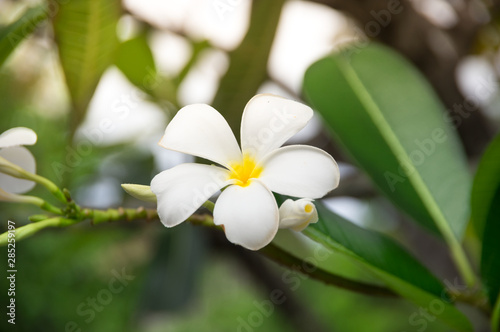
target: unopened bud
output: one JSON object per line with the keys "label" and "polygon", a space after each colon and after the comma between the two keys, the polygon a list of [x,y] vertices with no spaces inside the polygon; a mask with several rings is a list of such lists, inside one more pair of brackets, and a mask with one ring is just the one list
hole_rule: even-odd
{"label": "unopened bud", "polygon": [[299,232],[306,228],[310,223],[316,223],[318,220],[318,216],[316,208],[311,199],[304,198],[294,201],[291,199],[286,200],[279,209],[280,219],[280,228],[290,228],[295,231]]}
{"label": "unopened bud", "polygon": [[151,191],[150,186],[145,185],[131,184],[121,184],[122,188],[129,194],[134,197],[140,200],[150,202],[156,202],[157,198],[155,194]]}

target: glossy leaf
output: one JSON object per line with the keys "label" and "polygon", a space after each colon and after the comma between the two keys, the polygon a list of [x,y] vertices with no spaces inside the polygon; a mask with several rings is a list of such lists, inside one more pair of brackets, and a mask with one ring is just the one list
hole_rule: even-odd
{"label": "glossy leaf", "polygon": [[0,29],[0,66],[2,66],[5,61],[15,48],[37,28],[40,23],[48,17],[48,11],[47,6],[41,5],[36,7],[30,8],[23,13],[21,17],[9,25]]}
{"label": "glossy leaf", "polygon": [[92,1],[82,0],[72,0],[59,7],[57,14],[53,20],[55,38],[59,49],[59,55],[74,109],[73,129],[84,117],[88,105],[92,97],[101,76],[109,65],[113,63],[115,54],[118,44],[116,33],[116,27],[121,11],[120,0],[96,0]]}
{"label": "glossy leaf", "polygon": [[500,231],[500,135],[498,135],[490,145],[483,156],[479,165],[474,181],[471,198],[471,205],[472,223],[479,237],[482,241],[482,248],[480,270],[491,305],[493,306],[497,300],[500,289],[500,242],[498,238]]}
{"label": "glossy leaf", "polygon": [[426,309],[433,303],[443,309],[438,317],[452,327],[458,331],[472,331],[472,327],[466,317],[449,302],[444,287],[439,280],[435,277],[418,261],[395,241],[380,233],[362,228],[330,211],[321,203],[316,203],[320,220],[304,230],[304,234],[317,242],[334,251],[345,254],[360,263],[371,271],[384,282],[387,287],[421,307]]}
{"label": "glossy leaf", "polygon": [[273,245],[300,260],[313,263],[319,268],[330,274],[351,280],[377,286],[383,286],[383,283],[375,276],[371,273],[367,273],[366,268],[362,266],[350,257],[336,251],[327,248],[320,243],[314,241],[302,233],[287,229],[280,229],[272,242]]}
{"label": "glossy leaf", "polygon": [[331,55],[313,64],[306,72],[304,84],[305,95],[310,102],[321,114],[337,139],[345,148],[354,161],[364,170],[383,193],[416,221],[437,234],[441,234],[449,246],[453,257],[468,284],[474,284],[474,276],[459,242],[463,235],[467,223],[470,180],[466,162],[457,136],[446,117],[443,107],[426,81],[406,60],[388,48],[377,45],[370,45],[349,57],[342,54]]}

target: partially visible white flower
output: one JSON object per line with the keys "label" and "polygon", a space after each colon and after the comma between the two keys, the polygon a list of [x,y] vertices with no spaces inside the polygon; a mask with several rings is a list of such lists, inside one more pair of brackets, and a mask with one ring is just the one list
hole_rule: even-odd
{"label": "partially visible white flower", "polygon": [[306,198],[295,201],[291,199],[287,199],[281,206],[279,209],[280,222],[279,223],[279,228],[290,228],[295,231],[299,232],[306,228],[310,223],[316,223],[318,220],[318,214],[316,208],[311,199]]}
{"label": "partially visible white flower", "polygon": [[173,227],[186,220],[208,199],[219,190],[226,187],[220,195],[214,207],[214,224],[223,226],[228,240],[252,250],[261,249],[272,241],[279,227],[279,210],[272,192],[297,197],[320,198],[338,186],[340,174],[335,160],[325,151],[311,146],[299,145],[281,146],[306,125],[313,115],[312,109],[303,104],[273,95],[257,95],[248,102],[243,113],[241,127],[241,150],[227,122],[215,109],[205,104],[197,104],[186,106],[179,111],[166,128],[165,133],[159,144],[168,149],[208,159],[222,166],[187,163],[176,166],[155,176],[151,183],[151,189],[157,197],[160,220],[166,227]]}
{"label": "partially visible white flower", "polygon": [[[36,163],[35,159],[29,150],[23,147],[22,145],[32,145],[36,143],[37,139],[36,133],[31,129],[23,127],[16,127],[3,132],[0,136],[0,171],[2,167],[9,168],[9,163],[2,164],[2,158],[14,164],[31,173],[35,173],[36,169]],[[26,192],[34,188],[35,182],[16,178],[0,172],[0,187],[3,191],[16,194]]]}
{"label": "partially visible white flower", "polygon": [[18,196],[20,196],[21,195],[14,194],[7,192],[0,188],[0,201],[17,201]]}
{"label": "partially visible white flower", "polygon": [[0,201],[4,201],[22,203],[35,204],[33,205],[41,206],[44,202],[43,200],[37,197],[35,197],[27,195],[21,195],[7,192],[0,188]]}

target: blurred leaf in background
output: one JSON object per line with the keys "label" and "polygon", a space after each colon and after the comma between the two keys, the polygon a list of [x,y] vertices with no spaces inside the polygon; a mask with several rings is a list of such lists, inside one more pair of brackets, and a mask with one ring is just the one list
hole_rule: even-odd
{"label": "blurred leaf in background", "polygon": [[120,1],[101,1],[73,0],[60,5],[54,4],[58,9],[53,21],[54,37],[57,43],[62,67],[64,71],[69,92],[72,99],[73,133],[80,122],[84,119],[87,108],[101,76],[108,66],[112,64],[118,45],[116,30],[121,8]]}

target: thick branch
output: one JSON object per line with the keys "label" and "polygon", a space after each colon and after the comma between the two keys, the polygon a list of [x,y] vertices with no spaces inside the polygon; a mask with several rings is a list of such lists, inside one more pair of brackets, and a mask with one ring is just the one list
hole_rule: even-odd
{"label": "thick branch", "polygon": [[259,251],[261,253],[267,257],[281,265],[309,276],[312,278],[330,285],[346,289],[363,294],[372,296],[391,297],[398,297],[398,295],[386,288],[351,280],[343,277],[332,274],[320,268],[309,263],[307,263],[296,257],[289,254],[271,243],[267,246]]}

